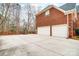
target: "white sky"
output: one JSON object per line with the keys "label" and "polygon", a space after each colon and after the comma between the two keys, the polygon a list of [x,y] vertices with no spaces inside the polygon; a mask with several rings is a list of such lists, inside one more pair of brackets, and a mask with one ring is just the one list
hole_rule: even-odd
{"label": "white sky", "polygon": [[[39,7],[40,5],[41,9],[41,10],[45,8],[46,6],[50,5],[54,5],[59,7],[60,6],[66,3],[31,3],[31,5],[36,7],[36,11],[38,6]],[[25,7],[25,3],[20,3],[20,4],[22,8],[21,15],[21,19],[26,19],[27,18],[26,15],[26,11],[24,5]],[[77,5],[79,5],[78,2]]]}
{"label": "white sky", "polygon": [[[51,4],[55,5],[59,7],[60,6],[64,4],[62,3],[31,3],[31,5],[36,7],[36,9],[37,11],[37,7],[41,7],[41,9],[42,9]],[[24,5],[25,7],[25,3],[22,3],[20,4],[22,8],[21,15],[21,19],[25,19],[26,17],[26,13]]]}

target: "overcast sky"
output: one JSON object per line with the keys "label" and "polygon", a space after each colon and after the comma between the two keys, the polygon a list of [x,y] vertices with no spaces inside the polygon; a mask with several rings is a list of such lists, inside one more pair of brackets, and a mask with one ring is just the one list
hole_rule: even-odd
{"label": "overcast sky", "polygon": [[[54,5],[58,7],[66,3],[31,3],[32,7],[33,5],[37,11],[38,6],[39,7],[41,7],[41,10],[45,8],[46,6],[50,5]],[[26,14],[25,5],[27,4],[24,3],[22,3],[20,4],[22,8],[20,9],[22,9],[21,12],[21,19],[26,19]],[[77,5],[79,5],[78,2]]]}
{"label": "overcast sky", "polygon": [[[41,10],[45,8],[46,6],[50,5],[54,5],[58,7],[66,3],[31,3],[31,5],[35,7],[36,11],[38,8],[39,7],[41,7]],[[24,18],[27,22],[27,17],[26,13],[27,15],[25,7],[26,4],[24,3],[20,3],[21,7],[22,7],[21,10],[21,17],[20,15],[21,19],[21,23],[23,20]],[[79,3],[76,4],[79,5]]]}
{"label": "overcast sky", "polygon": [[[41,9],[44,9],[46,6],[51,5],[55,5],[59,7],[60,6],[64,4],[62,3],[50,3],[52,4],[48,3],[44,4],[46,3],[31,3],[32,6],[35,6],[36,10],[38,8],[36,7],[41,7]],[[25,5],[27,4],[23,3],[21,4],[20,4],[22,8],[21,15],[21,19],[25,18],[26,17],[25,10]]]}

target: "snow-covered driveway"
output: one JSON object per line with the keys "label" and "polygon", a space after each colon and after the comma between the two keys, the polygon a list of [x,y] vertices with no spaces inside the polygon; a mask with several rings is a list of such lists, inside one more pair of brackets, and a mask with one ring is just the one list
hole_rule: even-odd
{"label": "snow-covered driveway", "polygon": [[44,55],[48,56],[52,56],[63,55],[61,56],[68,55],[79,55],[79,41],[74,40],[70,39],[61,38],[53,37],[38,35],[34,34],[30,34],[28,35],[12,35],[4,36],[0,36],[0,55],[16,55],[14,56],[19,55],[24,55],[22,56],[27,55],[31,55],[29,56],[34,55],[32,56],[36,55],[35,56],[39,55],[44,56]]}

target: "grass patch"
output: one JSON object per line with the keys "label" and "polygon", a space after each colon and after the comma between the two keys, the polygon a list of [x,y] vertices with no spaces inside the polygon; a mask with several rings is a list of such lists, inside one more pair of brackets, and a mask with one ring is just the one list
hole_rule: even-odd
{"label": "grass patch", "polygon": [[74,38],[75,40],[79,40],[79,36],[75,36]]}

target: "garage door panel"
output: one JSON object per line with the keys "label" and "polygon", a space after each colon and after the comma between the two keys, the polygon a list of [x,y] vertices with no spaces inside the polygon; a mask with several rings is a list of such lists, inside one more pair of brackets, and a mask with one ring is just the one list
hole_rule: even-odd
{"label": "garage door panel", "polygon": [[[52,26],[52,36],[63,37],[67,38],[68,36],[68,29],[67,24],[62,24],[64,25],[56,25]],[[49,37],[50,33],[50,26],[46,26],[42,27],[38,27],[38,34],[43,35],[48,35]]]}
{"label": "garage door panel", "polygon": [[53,36],[64,37],[68,37],[68,30],[67,25],[60,25],[56,26],[52,26],[52,34]]}
{"label": "garage door panel", "polygon": [[50,27],[48,26],[44,26],[46,27],[39,27],[38,30],[38,34],[43,35],[50,35]]}

